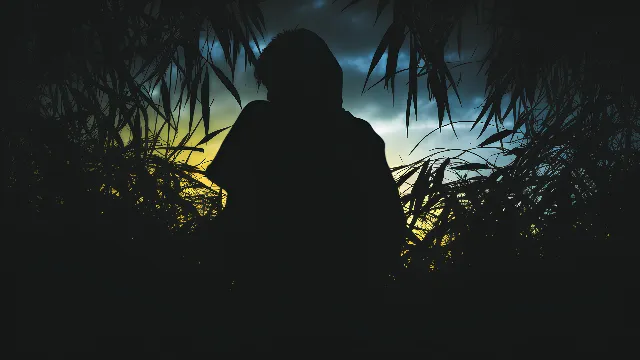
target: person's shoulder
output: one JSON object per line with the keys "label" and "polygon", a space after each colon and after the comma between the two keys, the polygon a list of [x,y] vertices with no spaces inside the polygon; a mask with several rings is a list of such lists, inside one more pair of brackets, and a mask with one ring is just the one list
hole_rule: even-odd
{"label": "person's shoulder", "polygon": [[242,111],[244,113],[253,113],[267,110],[271,108],[272,106],[270,102],[265,100],[254,100],[245,105]]}
{"label": "person's shoulder", "polygon": [[360,134],[361,136],[377,145],[384,147],[384,143],[383,139],[379,136],[369,122],[361,118],[355,116],[348,111],[345,110],[349,117],[349,121],[354,130]]}
{"label": "person's shoulder", "polygon": [[269,112],[271,108],[271,104],[267,101],[261,100],[254,100],[245,105],[238,116],[235,123],[234,122],[234,127],[239,128],[253,127],[259,124],[263,122],[257,119],[269,116]]}

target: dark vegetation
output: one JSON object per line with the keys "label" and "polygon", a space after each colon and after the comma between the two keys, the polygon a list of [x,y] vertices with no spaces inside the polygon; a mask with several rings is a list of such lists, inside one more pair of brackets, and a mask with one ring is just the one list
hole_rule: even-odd
{"label": "dark vegetation", "polygon": [[[427,82],[442,125],[447,126],[450,99],[457,89],[444,58],[447,41],[462,41],[457,33],[462,15],[473,10],[492,35],[491,49],[482,58],[487,77],[487,93],[476,126],[497,128],[497,134],[480,141],[483,146],[497,146],[512,160],[504,167],[487,161],[463,162],[458,154],[472,149],[439,151],[417,163],[393,169],[399,181],[412,183],[402,198],[415,238],[407,239],[407,268],[399,272],[389,294],[390,312],[378,307],[370,316],[383,319],[385,338],[392,348],[424,347],[433,350],[564,350],[622,349],[638,336],[636,264],[638,244],[634,216],[639,198],[638,70],[633,57],[635,44],[625,36],[634,33],[635,19],[613,6],[598,14],[584,5],[579,14],[543,1],[523,10],[513,1],[462,1],[378,1],[379,10],[393,11],[394,19],[372,60],[372,66],[388,51],[387,76],[382,80],[394,90],[397,54],[403,42],[409,40],[411,56],[407,105],[407,127],[412,103],[416,104],[418,80]],[[228,285],[217,278],[215,246],[207,231],[223,205],[224,193],[201,182],[202,168],[184,159],[221,131],[210,124],[210,81],[217,77],[241,103],[232,82],[199,44],[202,35],[221,44],[232,75],[242,47],[247,65],[256,59],[249,45],[261,35],[265,24],[256,1],[131,1],[11,1],[3,11],[5,46],[8,50],[3,108],[8,115],[2,123],[3,167],[3,228],[8,260],[15,270],[17,347],[22,350],[71,349],[109,349],[119,346],[160,349],[212,346],[203,335],[230,306]],[[192,139],[198,126],[207,134],[204,139]],[[149,94],[156,87],[161,94],[157,104]],[[343,2],[356,12],[361,1]],[[187,132],[177,132],[181,121],[188,121]],[[504,126],[506,116],[514,117],[513,127]]]}

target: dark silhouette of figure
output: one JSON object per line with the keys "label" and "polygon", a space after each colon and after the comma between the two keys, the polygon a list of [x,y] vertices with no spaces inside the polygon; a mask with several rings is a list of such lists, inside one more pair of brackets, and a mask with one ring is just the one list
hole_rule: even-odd
{"label": "dark silhouette of figure", "polygon": [[207,176],[228,192],[228,204],[218,219],[219,234],[224,233],[226,265],[237,285],[237,291],[257,291],[262,302],[276,293],[300,306],[337,297],[343,299],[360,290],[383,285],[393,270],[400,266],[400,254],[406,228],[397,188],[386,161],[383,141],[366,121],[356,118],[342,108],[342,69],[324,41],[316,34],[305,28],[280,33],[264,50],[256,64],[255,75],[258,82],[268,88],[268,101],[253,101],[245,106],[207,171]]}

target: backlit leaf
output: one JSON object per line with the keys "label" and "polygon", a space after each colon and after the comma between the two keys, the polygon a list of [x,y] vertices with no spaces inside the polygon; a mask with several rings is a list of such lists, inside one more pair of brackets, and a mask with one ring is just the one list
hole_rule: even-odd
{"label": "backlit leaf", "polygon": [[209,74],[207,69],[205,73],[201,88],[201,107],[205,132],[205,134],[209,134],[210,118],[210,114],[209,91]]}
{"label": "backlit leaf", "polygon": [[207,134],[203,139],[198,142],[196,146],[202,145],[203,144],[209,141],[223,131],[231,127],[226,127],[221,129],[216,130],[211,133]]}
{"label": "backlit leaf", "polygon": [[232,81],[228,79],[228,78],[223,72],[223,71],[210,61],[209,64],[218,78],[223,84],[228,91],[233,95],[235,99],[242,108],[240,97],[240,96]]}
{"label": "backlit leaf", "polygon": [[513,130],[503,130],[490,136],[484,141],[480,144],[479,143],[478,147],[482,147],[487,145],[501,140],[512,134],[513,134]]}
{"label": "backlit leaf", "polygon": [[451,168],[457,170],[473,170],[488,169],[492,168],[489,165],[481,163],[469,163],[461,165],[457,166]]}
{"label": "backlit leaf", "polygon": [[172,118],[171,114],[172,115],[170,103],[170,96],[168,87],[166,82],[164,78],[162,78],[161,83],[161,94],[163,105],[164,110],[166,118],[170,120]]}

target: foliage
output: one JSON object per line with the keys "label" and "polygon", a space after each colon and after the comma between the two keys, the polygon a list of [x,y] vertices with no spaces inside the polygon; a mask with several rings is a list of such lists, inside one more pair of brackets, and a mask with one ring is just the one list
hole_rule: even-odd
{"label": "foliage", "polygon": [[[226,1],[199,3],[191,1],[106,1],[81,3],[67,1],[12,3],[13,16],[25,18],[26,26],[15,33],[12,75],[9,85],[17,90],[7,98],[15,120],[5,121],[2,128],[5,147],[5,206],[13,216],[7,224],[13,224],[15,232],[51,247],[73,249],[74,258],[82,255],[81,247],[69,245],[72,237],[103,238],[114,249],[137,249],[134,256],[153,258],[154,249],[164,249],[175,258],[184,253],[169,250],[168,241],[193,232],[222,208],[223,192],[202,183],[202,167],[190,161],[191,153],[225,129],[211,131],[211,102],[210,81],[214,74],[241,104],[233,77],[240,50],[244,48],[245,66],[256,60],[250,44],[264,28],[264,21],[256,1]],[[232,75],[230,80],[213,60],[211,47],[214,41],[221,43],[226,64]],[[189,145],[199,126],[204,127],[205,137],[194,146]],[[188,103],[188,125],[181,122]],[[55,241],[51,238],[64,236],[67,241]]]}
{"label": "foliage", "polygon": [[[449,113],[449,90],[456,92],[459,80],[453,79],[444,57],[447,44],[454,38],[461,51],[461,19],[472,9],[493,36],[488,52],[481,57],[487,76],[487,96],[474,126],[482,123],[482,133],[493,123],[498,132],[477,146],[499,145],[501,153],[514,159],[502,168],[484,159],[471,165],[459,159],[475,149],[437,149],[426,159],[395,169],[399,186],[414,180],[402,198],[415,239],[410,239],[411,261],[430,269],[490,262],[494,268],[517,257],[533,260],[573,252],[578,248],[568,239],[589,238],[608,239],[624,232],[616,214],[624,214],[628,208],[613,205],[637,195],[631,180],[637,173],[636,71],[621,65],[629,64],[628,51],[608,51],[630,47],[615,36],[631,24],[610,18],[577,17],[569,23],[561,16],[550,17],[542,29],[532,16],[525,16],[509,1],[416,1],[378,1],[378,15],[391,6],[394,18],[372,59],[371,70],[387,51],[387,73],[381,80],[394,91],[398,53],[408,35],[411,62],[408,70],[407,127],[411,105],[416,109],[419,77],[427,79],[429,98],[437,101],[440,126],[456,126]],[[256,42],[265,25],[257,1],[181,2],[109,1],[80,5],[69,2],[12,4],[15,15],[25,15],[27,26],[15,32],[10,83],[16,90],[6,103],[21,121],[3,124],[7,204],[25,211],[12,211],[14,225],[30,223],[22,215],[29,213],[50,225],[61,220],[37,215],[44,206],[97,203],[95,209],[133,209],[159,224],[158,233],[190,233],[203,218],[212,218],[222,206],[224,194],[199,182],[200,168],[189,163],[189,154],[225,129],[210,131],[210,79],[214,74],[241,103],[232,79],[241,47],[245,52],[245,67],[256,59],[249,42]],[[231,79],[212,61],[210,43],[220,42]],[[181,115],[188,102],[188,133],[178,138]],[[194,146],[189,145],[199,125],[207,136]],[[514,116],[513,128],[505,128],[504,118]],[[458,179],[447,183],[448,173]],[[137,238],[126,233],[118,239]],[[590,31],[578,33],[588,23]],[[203,32],[209,41],[199,41]],[[451,122],[443,124],[447,113]]]}
{"label": "foliage", "polygon": [[[412,102],[416,113],[418,78],[425,77],[430,96],[437,104],[440,128],[447,113],[452,129],[455,123],[450,118],[448,91],[452,90],[457,96],[457,80],[452,78],[445,56],[446,46],[455,40],[460,53],[462,44],[462,19],[472,13],[479,24],[486,26],[490,38],[488,51],[479,58],[486,75],[486,96],[473,127],[482,124],[481,136],[492,123],[498,131],[477,146],[499,143],[499,151],[511,161],[501,168],[487,161],[447,168],[450,160],[434,158],[435,153],[422,161],[398,168],[399,186],[420,170],[408,194],[403,197],[412,220],[410,226],[424,222],[421,241],[414,241],[413,259],[423,259],[427,268],[448,268],[455,259],[460,267],[508,268],[561,257],[564,267],[572,267],[578,259],[591,259],[584,266],[595,266],[597,256],[630,254],[636,245],[625,233],[633,231],[629,222],[622,221],[625,212],[632,212],[639,195],[632,178],[638,174],[638,70],[632,63],[633,43],[625,40],[623,34],[633,33],[634,24],[625,17],[625,9],[608,6],[609,17],[584,4],[579,13],[556,2],[539,2],[525,10],[517,2],[505,1],[460,0],[456,1],[426,0],[395,1],[379,0],[378,16],[389,7],[393,13],[392,20],[373,57],[365,85],[384,52],[388,55],[386,74],[381,80],[395,92],[394,79],[399,72],[408,71],[407,130]],[[397,70],[397,56],[408,36],[410,68]],[[457,180],[441,184],[444,171],[456,175]],[[514,127],[507,128],[504,121],[511,114]],[[362,1],[349,1],[344,10]],[[469,170],[477,176],[467,176]]]}

